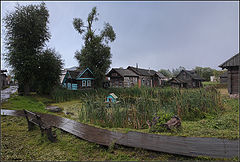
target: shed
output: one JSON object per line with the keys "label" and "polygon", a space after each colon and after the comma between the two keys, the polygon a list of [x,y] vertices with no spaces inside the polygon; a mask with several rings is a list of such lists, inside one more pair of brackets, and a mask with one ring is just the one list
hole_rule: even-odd
{"label": "shed", "polygon": [[178,85],[180,87],[191,88],[195,88],[202,87],[202,82],[204,79],[199,76],[196,72],[197,71],[191,70],[182,70],[177,76],[168,81],[168,83],[175,86]]}
{"label": "shed", "polygon": [[240,67],[239,69],[240,63],[240,55],[238,52],[237,54],[230,58],[220,65],[218,66],[221,67],[223,69],[225,69],[225,67],[228,71],[227,79],[228,89],[229,94],[239,94],[239,75],[240,71],[239,73]]}
{"label": "shed", "polygon": [[117,102],[117,98],[119,98],[113,93],[111,93],[107,96],[106,101],[107,102],[112,103],[116,103]]}
{"label": "shed", "polygon": [[173,78],[167,81],[167,84],[171,85],[173,87],[177,87],[181,88],[182,87],[186,87],[187,83],[182,80],[175,77],[173,77]]}

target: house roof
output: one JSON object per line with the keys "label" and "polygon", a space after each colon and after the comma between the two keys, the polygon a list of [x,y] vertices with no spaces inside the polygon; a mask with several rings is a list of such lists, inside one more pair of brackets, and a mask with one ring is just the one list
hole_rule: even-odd
{"label": "house roof", "polygon": [[152,76],[157,72],[155,70],[151,70],[145,69],[137,68],[130,66],[128,66],[127,69],[131,70],[137,74],[141,76]]}
{"label": "house roof", "polygon": [[7,72],[7,70],[1,70],[1,73]]}
{"label": "house roof", "polygon": [[[192,77],[193,79],[198,80],[205,80],[197,74],[196,71],[192,70],[181,70],[184,71]],[[181,72],[178,74],[179,75]]]}
{"label": "house roof", "polygon": [[160,72],[156,72],[155,75],[156,75],[160,78],[166,78],[166,76],[165,76],[161,73]]}
{"label": "house roof", "polygon": [[182,83],[187,83],[182,80],[178,78],[174,77],[167,82],[177,83],[179,84]]}
{"label": "house roof", "polygon": [[138,75],[132,71],[128,69],[118,68],[112,68],[112,70],[106,75],[109,76],[110,72],[113,70],[117,72],[117,73],[123,77],[131,76],[136,77],[138,77]]}
{"label": "house roof", "polygon": [[88,70],[92,73],[90,69],[88,68],[84,69],[82,69],[70,70],[66,71],[70,73],[68,74],[70,74],[72,79],[78,79],[76,78],[81,77],[82,74],[85,73],[86,70]]}
{"label": "house roof", "polygon": [[238,53],[232,57],[220,65],[219,66],[219,67],[224,68],[234,66],[240,66],[240,53]]}
{"label": "house roof", "polygon": [[110,95],[114,98],[117,99],[118,97],[113,93],[108,94]]}
{"label": "house roof", "polygon": [[77,71],[68,71],[72,79],[76,79],[80,72],[76,70]]}

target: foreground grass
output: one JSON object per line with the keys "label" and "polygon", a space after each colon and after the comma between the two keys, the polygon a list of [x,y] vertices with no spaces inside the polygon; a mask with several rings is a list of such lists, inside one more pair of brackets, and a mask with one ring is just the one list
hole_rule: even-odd
{"label": "foreground grass", "polygon": [[[135,160],[156,160],[160,161],[173,160],[219,160],[219,159],[205,158],[201,157],[197,158],[193,158],[189,157],[157,152],[134,148],[129,148],[121,146],[117,146],[111,149],[92,143],[80,139],[68,133],[63,132],[58,129],[56,130],[58,138],[58,142],[54,143],[49,142],[45,137],[41,137],[40,131],[38,128],[34,131],[28,132],[26,119],[19,117],[2,116],[1,119],[1,149],[1,160],[50,160],[48,161],[57,160],[72,161],[115,160],[131,161]],[[224,96],[223,101],[225,110],[215,116],[208,116],[202,120],[194,121],[182,121],[182,127],[179,131],[165,132],[160,134],[167,135],[187,136],[206,137],[213,137],[233,139],[239,138],[239,109],[239,103],[237,99],[231,99]],[[2,104],[2,108],[8,109],[19,110],[26,109],[34,112],[49,113],[45,108],[45,106],[50,104],[59,106],[65,110],[70,112],[77,113],[77,108],[81,107],[82,104],[80,100],[75,100],[62,103],[54,103],[50,98],[34,95],[32,96],[13,96],[6,102]],[[135,131],[148,132],[148,129],[140,129],[138,130],[122,128],[104,128],[117,131],[126,132],[131,130]],[[77,120],[76,116],[66,115],[63,113],[51,113],[59,116],[71,118]],[[228,161],[230,159],[220,159]],[[231,159],[236,161],[239,159]]]}
{"label": "foreground grass", "polygon": [[[25,118],[21,117],[1,116],[1,129],[2,127],[1,135],[2,139],[1,144],[1,161],[10,160],[31,160],[66,161],[95,161],[116,160],[121,161],[155,160],[160,161],[175,160],[179,161],[186,160],[224,160],[229,161],[229,159],[224,159],[202,158],[204,157],[195,158],[170,154],[151,151],[135,148],[129,148],[120,146],[116,146],[113,148],[109,148],[105,147],[92,143],[80,139],[68,133],[66,133],[58,129],[56,130],[58,141],[52,144],[45,136],[41,138],[41,134],[39,128],[29,132],[27,130],[27,123]],[[231,159],[236,161],[238,159]]]}
{"label": "foreground grass", "polygon": [[[182,136],[203,137],[212,137],[232,139],[239,139],[239,103],[238,99],[231,99],[227,97],[223,97],[223,105],[226,110],[214,116],[210,115],[203,119],[195,121],[182,121],[182,125],[181,129],[170,132],[164,132],[158,133],[164,135]],[[62,103],[52,103],[52,100],[45,97],[41,97],[36,95],[32,96],[14,96],[8,100],[8,102],[3,103],[2,106],[3,109],[21,110],[24,108],[30,111],[37,112],[54,114],[63,117],[69,118],[74,120],[79,121],[78,113],[78,109],[80,109],[82,105],[81,100],[75,100]],[[66,115],[62,112],[58,113],[52,113],[46,110],[45,111],[45,106],[49,104],[58,106],[64,110],[73,113],[73,115]],[[147,129],[141,129],[135,130],[137,129],[121,128],[112,128],[104,127],[107,129],[114,131],[124,132],[125,133],[129,131],[138,131],[147,133],[150,131]],[[100,128],[100,126],[87,123],[87,124],[95,126]]]}

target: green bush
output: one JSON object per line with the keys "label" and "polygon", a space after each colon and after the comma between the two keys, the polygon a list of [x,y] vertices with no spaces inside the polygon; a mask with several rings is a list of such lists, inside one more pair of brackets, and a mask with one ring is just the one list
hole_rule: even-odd
{"label": "green bush", "polygon": [[172,113],[166,113],[162,111],[159,111],[155,117],[155,118],[158,117],[157,123],[150,128],[149,132],[163,132],[168,131],[166,127],[162,125],[164,124],[172,118],[174,114]]}

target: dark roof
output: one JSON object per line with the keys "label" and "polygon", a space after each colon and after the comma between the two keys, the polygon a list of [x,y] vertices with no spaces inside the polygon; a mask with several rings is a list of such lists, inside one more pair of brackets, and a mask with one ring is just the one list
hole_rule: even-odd
{"label": "dark roof", "polygon": [[219,66],[219,67],[224,68],[234,66],[240,66],[240,54],[238,53],[232,57],[220,65]]}
{"label": "dark roof", "polygon": [[115,71],[120,75],[123,77],[132,76],[137,77],[139,76],[132,71],[128,69],[118,68],[112,68],[112,70],[106,75],[109,76],[109,73],[114,70]]}
{"label": "dark roof", "polygon": [[205,80],[197,74],[196,71],[192,70],[182,70],[178,75],[183,71],[184,71],[192,77],[193,79],[198,80]]}
{"label": "dark roof", "polygon": [[152,76],[157,72],[153,70],[152,70],[137,68],[129,66],[128,66],[127,69],[131,70],[137,74],[141,76]]}
{"label": "dark roof", "polygon": [[76,79],[77,77],[80,73],[79,71],[68,71],[70,74],[72,79]]}
{"label": "dark roof", "polygon": [[159,72],[157,72],[154,74],[161,78],[166,78],[166,76],[165,76],[161,73]]}
{"label": "dark roof", "polygon": [[177,83],[178,84],[183,83],[187,83],[182,80],[178,78],[174,77],[173,78],[168,81],[168,82],[173,83]]}
{"label": "dark roof", "polygon": [[1,73],[7,72],[7,70],[1,70]]}

